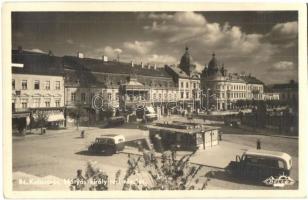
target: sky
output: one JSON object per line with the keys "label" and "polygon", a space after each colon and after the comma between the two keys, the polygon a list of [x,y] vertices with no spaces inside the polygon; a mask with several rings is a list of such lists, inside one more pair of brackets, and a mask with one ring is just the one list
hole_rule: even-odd
{"label": "sky", "polygon": [[291,80],[298,80],[298,18],[297,11],[206,11],[204,12],[16,12],[12,13],[12,48],[17,49],[19,45],[24,49],[40,52],[47,52],[51,50],[56,56],[77,55],[77,52],[83,52],[85,57],[101,59],[104,54],[110,60],[116,59],[119,55],[120,61],[127,62],[155,64],[160,67],[169,64],[178,65],[187,45],[194,62],[200,72],[208,64],[214,51],[219,62],[231,73],[242,73],[251,74],[268,84],[289,82]]}

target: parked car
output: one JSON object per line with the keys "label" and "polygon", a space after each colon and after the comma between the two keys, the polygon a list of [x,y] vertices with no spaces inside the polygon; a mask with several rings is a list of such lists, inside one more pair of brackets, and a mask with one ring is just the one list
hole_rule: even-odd
{"label": "parked car", "polygon": [[239,128],[241,124],[241,121],[238,119],[228,119],[224,121],[225,125],[231,127],[235,128]]}
{"label": "parked car", "polygon": [[252,149],[247,151],[243,153],[241,157],[237,155],[235,161],[231,161],[227,167],[226,171],[235,176],[245,178],[257,180],[264,180],[272,176],[274,177],[278,177],[282,175],[289,176],[292,166],[292,159],[290,155],[286,153],[276,151],[272,151]]}
{"label": "parked car", "polygon": [[107,135],[103,135],[99,137],[97,137],[93,143],[88,147],[88,151],[98,153],[103,152],[109,154],[113,154],[119,152],[117,151],[122,151],[125,147],[125,137],[122,135],[113,134],[109,134]]}
{"label": "parked car", "polygon": [[107,123],[106,127],[110,127],[119,126],[123,125],[125,122],[125,118],[123,116],[119,116],[117,117],[112,117],[107,120]]}

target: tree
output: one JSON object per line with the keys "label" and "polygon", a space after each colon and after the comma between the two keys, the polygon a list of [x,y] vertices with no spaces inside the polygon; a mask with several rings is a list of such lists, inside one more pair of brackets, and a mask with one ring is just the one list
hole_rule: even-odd
{"label": "tree", "polygon": [[47,124],[49,115],[48,112],[40,110],[39,110],[33,115],[36,117],[34,117],[38,127],[41,128],[41,134],[43,134],[43,129],[46,125]]}

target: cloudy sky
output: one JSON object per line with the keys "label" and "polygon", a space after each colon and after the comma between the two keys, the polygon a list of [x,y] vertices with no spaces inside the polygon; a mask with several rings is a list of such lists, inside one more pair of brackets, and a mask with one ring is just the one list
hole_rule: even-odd
{"label": "cloudy sky", "polygon": [[29,50],[46,52],[50,50],[56,55],[60,56],[67,55],[76,55],[77,51],[85,53],[85,57],[98,58],[105,54],[112,60],[119,55],[121,61],[130,61],[156,64],[162,66],[166,64],[178,64],[186,46],[188,46],[194,62],[200,71],[209,61],[214,51],[217,58],[230,72],[251,73],[268,84],[273,83],[287,82],[291,79],[297,80],[298,56],[298,33],[297,12],[288,11],[284,12],[239,12],[234,12],[101,12],[81,13],[76,12],[64,13],[48,12],[44,13],[18,12],[12,14],[12,45],[14,49],[20,46]]}

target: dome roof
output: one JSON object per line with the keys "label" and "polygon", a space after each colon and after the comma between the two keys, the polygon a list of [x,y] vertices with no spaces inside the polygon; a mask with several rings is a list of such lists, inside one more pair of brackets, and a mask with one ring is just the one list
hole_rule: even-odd
{"label": "dome roof", "polygon": [[215,53],[213,53],[212,56],[212,58],[209,63],[208,66],[209,69],[218,69],[218,62],[215,56]]}
{"label": "dome roof", "polygon": [[193,61],[192,56],[190,55],[188,47],[186,47],[185,50],[185,52],[182,57],[181,60],[182,65],[190,65]]}

